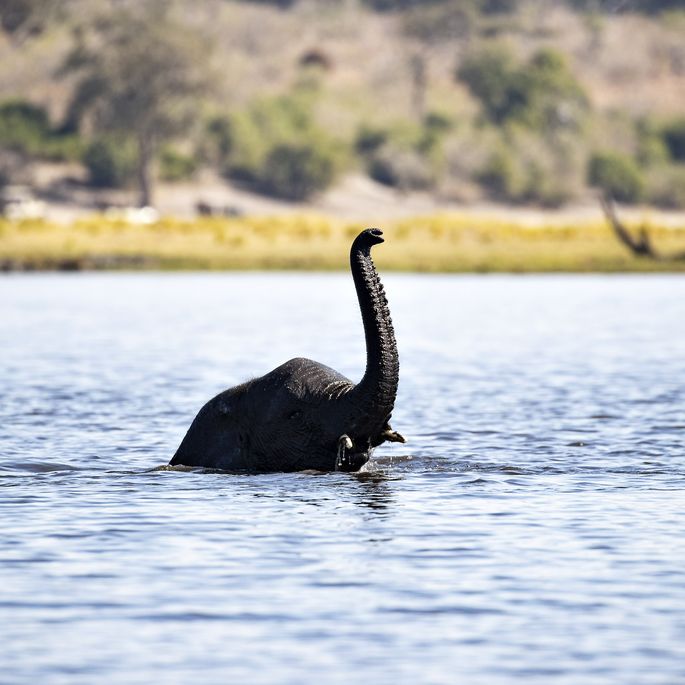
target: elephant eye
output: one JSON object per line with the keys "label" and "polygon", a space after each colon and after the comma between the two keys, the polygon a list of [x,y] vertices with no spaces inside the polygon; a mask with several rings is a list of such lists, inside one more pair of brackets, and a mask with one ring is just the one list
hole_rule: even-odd
{"label": "elephant eye", "polygon": [[302,413],[298,410],[291,412],[288,417],[288,419],[295,419],[300,417]]}

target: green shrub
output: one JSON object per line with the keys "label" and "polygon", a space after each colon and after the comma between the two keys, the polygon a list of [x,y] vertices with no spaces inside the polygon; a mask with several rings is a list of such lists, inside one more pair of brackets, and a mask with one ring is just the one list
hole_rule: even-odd
{"label": "green shrub", "polygon": [[431,188],[435,181],[435,175],[427,159],[416,150],[404,148],[388,143],[375,152],[368,162],[368,170],[369,176],[378,182],[404,190],[419,190]]}
{"label": "green shrub", "polygon": [[49,123],[45,109],[22,100],[9,100],[0,105],[0,144],[6,149],[30,155],[36,154],[41,148],[49,133]]}
{"label": "green shrub", "polygon": [[498,199],[509,201],[519,201],[523,199],[526,187],[525,180],[522,176],[521,171],[517,166],[517,160],[510,150],[502,146],[494,151],[482,169],[476,172],[476,180],[486,189],[489,194]]}
{"label": "green shrub", "polygon": [[271,144],[273,144],[269,137],[269,132],[263,131],[249,112],[234,113],[230,118],[230,128],[232,139],[230,150],[221,163],[221,171],[227,176],[235,180],[250,182],[256,181],[263,166]]}
{"label": "green shrub", "polygon": [[423,124],[416,147],[418,151],[429,159],[436,167],[440,165],[444,140],[448,133],[453,129],[454,123],[451,119],[444,115],[434,112],[429,112],[424,119]]}
{"label": "green shrub", "polygon": [[44,108],[22,100],[10,100],[0,104],[0,147],[35,158],[56,161],[74,160],[79,159],[82,153],[82,145],[80,139],[74,135],[64,135],[55,133],[50,126],[46,110]]}
{"label": "green shrub", "polygon": [[226,154],[222,164],[222,172],[231,178],[245,182],[262,192],[293,200],[302,200],[330,185],[346,162],[347,154],[345,146],[317,126],[312,116],[312,93],[303,91],[297,91],[289,95],[258,100],[245,111],[231,114],[221,129],[219,140],[225,141]]}
{"label": "green shrub", "polygon": [[167,181],[179,181],[191,178],[196,171],[198,166],[197,161],[194,157],[180,152],[170,147],[165,147],[161,152],[159,158],[159,175],[162,180]]}
{"label": "green shrub", "polygon": [[47,113],[45,108],[23,100],[17,99],[11,99],[0,104],[0,121],[4,125],[20,124],[43,135],[49,131],[49,122]]}
{"label": "green shrub", "polygon": [[198,148],[198,154],[202,160],[222,168],[226,165],[228,158],[234,147],[234,140],[235,134],[232,120],[230,116],[222,115],[212,117],[207,121],[203,131],[201,133]]}
{"label": "green shrub", "polygon": [[421,127],[403,120],[385,128],[376,128],[362,127],[356,139],[356,148],[364,158],[369,176],[378,182],[405,190],[430,188],[434,185],[444,164],[443,142],[445,134],[452,128],[452,121],[438,114],[429,114]]}
{"label": "green shrub", "polygon": [[678,165],[671,165],[669,166],[663,166],[653,171],[648,178],[648,197],[649,201],[658,206],[671,209],[685,209],[685,167]]}
{"label": "green shrub", "polygon": [[320,133],[312,120],[307,100],[293,95],[285,95],[280,97],[264,98],[256,101],[245,111],[231,114],[223,127],[220,139],[224,144],[226,152],[223,167],[224,174],[236,179],[251,182],[259,182],[269,153],[275,146],[315,137]]}
{"label": "green shrub", "polygon": [[424,126],[426,131],[432,134],[445,134],[452,130],[455,123],[452,118],[440,112],[433,112],[435,111],[426,113],[424,121]]}
{"label": "green shrub", "polygon": [[85,148],[85,143],[78,135],[70,134],[54,134],[43,141],[40,150],[37,151],[36,156],[41,159],[55,162],[76,161],[80,161],[83,156]]}
{"label": "green shrub", "polygon": [[89,178],[91,185],[99,187],[122,187],[128,185],[136,168],[137,154],[132,141],[118,137],[101,137],[94,140],[86,147],[83,157],[83,162],[89,173]]}
{"label": "green shrub", "polygon": [[585,161],[583,149],[578,149],[576,136],[569,133],[549,141],[524,127],[510,127],[499,140],[489,143],[490,155],[475,173],[474,178],[490,196],[498,200],[513,203],[532,203],[547,207],[558,207],[578,196],[584,187]]}
{"label": "green shrub", "polygon": [[504,46],[494,44],[478,50],[467,56],[457,70],[456,76],[465,83],[473,95],[480,101],[487,118],[498,125],[513,121],[522,123],[532,128],[544,129],[579,128],[588,105],[587,97],[566,64],[563,54],[555,50],[547,48],[538,50],[527,63],[521,65]]}
{"label": "green shrub", "polygon": [[664,142],[672,159],[679,161],[685,161],[685,117],[674,120],[665,125],[662,132]]}
{"label": "green shrub", "polygon": [[370,154],[378,150],[381,146],[387,142],[389,135],[387,129],[370,126],[363,124],[360,128],[357,134],[354,145],[356,150],[359,154],[366,155]]}
{"label": "green shrub", "polygon": [[456,74],[457,78],[465,83],[471,92],[481,103],[488,118],[498,124],[515,115],[518,109],[525,105],[526,99],[525,87],[513,55],[506,48],[493,44],[468,55],[459,67]]}
{"label": "green shrub", "polygon": [[636,128],[637,134],[636,157],[640,164],[647,166],[659,165],[668,161],[670,156],[669,150],[664,139],[663,132],[649,120],[645,119],[637,122]]}
{"label": "green shrub", "polygon": [[632,158],[622,154],[613,152],[595,153],[590,160],[588,170],[588,180],[590,184],[609,194],[618,201],[632,203],[642,199],[645,189],[645,182],[640,169]]}
{"label": "green shrub", "polygon": [[528,123],[534,126],[542,125],[551,128],[579,128],[583,116],[588,106],[588,98],[568,66],[564,54],[552,48],[542,48],[535,53],[524,68],[524,73],[527,84],[528,101],[529,105]]}
{"label": "green shrub", "polygon": [[586,188],[587,151],[582,139],[573,131],[559,132],[551,138],[540,136],[533,130],[520,128],[513,139],[514,150],[525,178],[525,200],[548,207],[558,207],[580,196]]}
{"label": "green shrub", "polygon": [[551,208],[557,208],[577,198],[581,189],[581,174],[575,172],[574,163],[565,164],[556,159],[545,162],[536,160],[528,162],[525,166],[525,189],[521,199],[528,202]]}
{"label": "green shrub", "polygon": [[333,182],[339,170],[341,157],[335,147],[325,142],[319,144],[314,140],[277,144],[269,151],[259,177],[259,184],[264,193],[294,201],[301,201],[325,189]]}

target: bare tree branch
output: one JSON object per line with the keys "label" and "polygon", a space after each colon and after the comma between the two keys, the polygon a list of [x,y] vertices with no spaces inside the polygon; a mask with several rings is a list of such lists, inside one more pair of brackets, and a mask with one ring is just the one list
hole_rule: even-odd
{"label": "bare tree branch", "polygon": [[654,249],[645,226],[640,227],[639,237],[635,237],[630,233],[622,222],[618,218],[615,207],[614,201],[610,194],[604,192],[600,197],[601,206],[606,218],[618,240],[626,246],[635,256],[656,259],[662,258]]}
{"label": "bare tree branch", "polygon": [[655,250],[653,246],[645,224],[640,227],[638,237],[633,236],[618,218],[616,211],[615,202],[609,193],[600,195],[600,203],[605,216],[618,240],[626,246],[636,257],[645,257],[661,261],[681,261],[685,260],[685,252],[680,252],[669,255],[664,255]]}

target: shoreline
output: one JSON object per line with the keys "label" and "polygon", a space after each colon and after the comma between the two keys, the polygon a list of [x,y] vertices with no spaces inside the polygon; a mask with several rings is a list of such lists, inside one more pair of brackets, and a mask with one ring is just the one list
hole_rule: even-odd
{"label": "shoreline", "polygon": [[[31,271],[255,271],[327,271],[346,270],[350,242],[366,224],[309,214],[275,216],[205,217],[193,220],[166,218],[142,225],[96,215],[65,225],[36,219],[16,221],[0,220],[0,272]],[[469,213],[439,213],[382,222],[387,242],[374,258],[384,271],[439,273],[594,273],[685,272],[685,259],[653,259],[633,256],[615,237],[606,223],[600,220],[564,224],[528,225],[509,220],[478,218]],[[685,254],[685,223],[677,227],[647,222],[647,229],[654,245],[662,255]],[[644,224],[625,220],[628,228],[636,233]]]}

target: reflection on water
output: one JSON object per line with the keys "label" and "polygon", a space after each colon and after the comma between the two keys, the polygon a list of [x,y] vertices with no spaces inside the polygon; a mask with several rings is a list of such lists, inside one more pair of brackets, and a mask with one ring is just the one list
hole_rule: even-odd
{"label": "reflection on water", "polygon": [[302,354],[359,379],[364,365],[363,337],[350,278],[344,275],[88,275],[7,277],[0,280],[3,325],[0,329],[0,506],[5,524],[0,539],[0,613],[3,683],[304,682],[443,683],[677,683],[685,680],[685,555],[683,501],[685,481],[685,367],[682,277],[498,277],[390,276],[385,278],[401,353],[401,387],[393,423],[411,442],[381,447],[363,473],[239,475],[164,467],[201,403],[220,390]]}

